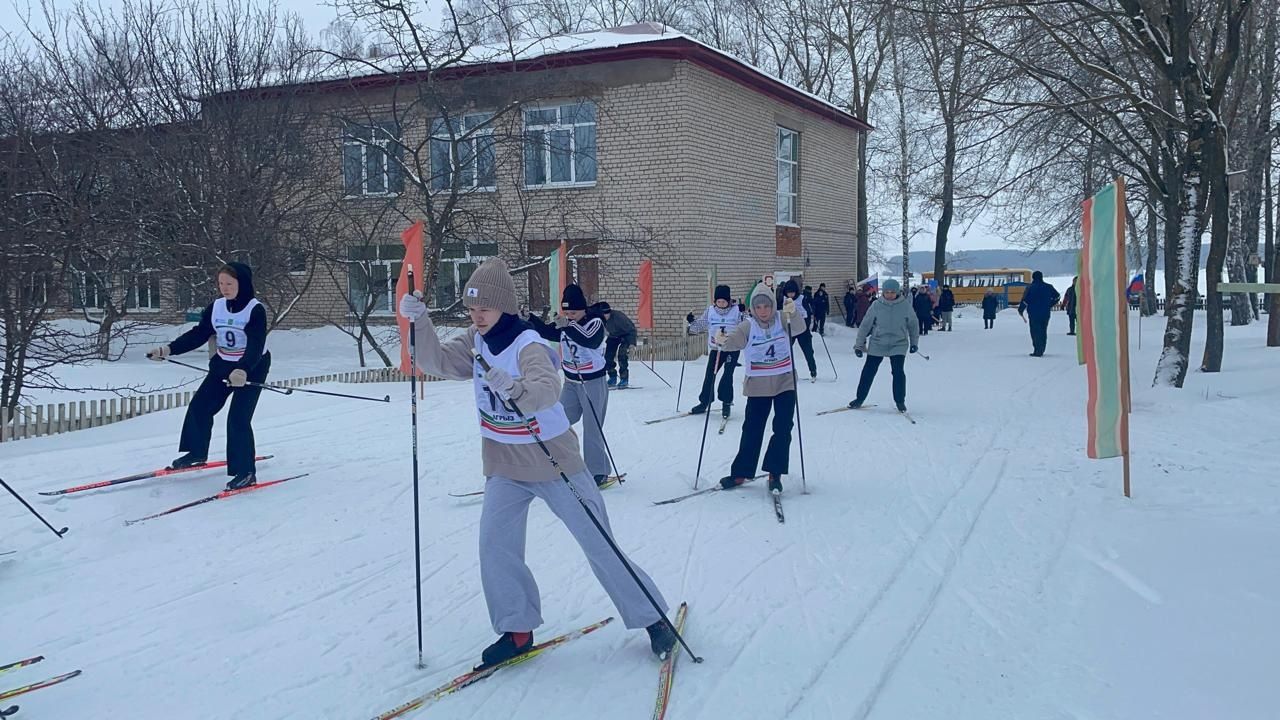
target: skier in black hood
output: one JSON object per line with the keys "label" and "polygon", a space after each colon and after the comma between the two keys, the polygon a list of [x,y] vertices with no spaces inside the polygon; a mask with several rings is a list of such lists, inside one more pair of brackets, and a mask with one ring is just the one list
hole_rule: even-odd
{"label": "skier in black hood", "polygon": [[782,290],[784,301],[788,298],[794,300],[798,316],[806,322],[806,329],[803,333],[793,336],[792,344],[798,341],[809,370],[811,382],[816,382],[816,364],[812,340],[812,335],[808,327],[810,312],[807,300],[801,294],[799,285],[794,279],[785,281]]}
{"label": "skier in black hood", "polygon": [[227,419],[227,470],[232,479],[227,486],[227,490],[236,490],[256,484],[255,445],[251,422],[262,389],[249,383],[265,383],[272,357],[265,347],[267,324],[265,307],[256,299],[250,266],[230,261],[219,270],[217,277],[221,296],[205,308],[197,325],[170,343],[155,348],[147,354],[148,358],[162,362],[172,355],[180,355],[204,346],[212,336],[216,339],[217,353],[209,360],[209,372],[193,396],[186,413],[178,449],[185,454],[173,461],[170,467],[176,469],[198,466],[207,461],[214,416],[231,397],[231,406]]}

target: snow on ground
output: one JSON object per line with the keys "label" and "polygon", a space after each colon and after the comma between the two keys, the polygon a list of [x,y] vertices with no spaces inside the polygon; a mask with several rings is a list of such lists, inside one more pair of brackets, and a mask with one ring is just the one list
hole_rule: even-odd
{"label": "snow on ground", "polygon": [[[817,417],[814,412],[847,403],[859,368],[844,327],[827,337],[841,376],[837,384],[818,342],[820,383],[800,387],[809,495],[802,495],[797,442],[786,493],[787,525],[777,524],[760,485],[657,508],[650,502],[684,493],[692,484],[702,426],[695,418],[648,426],[641,421],[673,413],[676,394],[637,364],[632,379],[641,389],[611,395],[607,427],[616,459],[631,481],[605,494],[620,545],[653,575],[671,602],[691,601],[687,636],[706,664],[680,663],[669,719],[1272,718],[1280,702],[1274,675],[1280,593],[1280,468],[1271,421],[1280,390],[1276,351],[1264,349],[1262,325],[1227,329],[1227,372],[1190,375],[1183,391],[1149,388],[1161,327],[1152,323],[1134,360],[1133,500],[1121,497],[1120,462],[1084,458],[1084,376],[1056,314],[1047,358],[1030,359],[1026,327],[1009,311],[991,332],[966,308],[952,333],[931,333],[907,364],[914,426],[892,412],[887,367],[871,393],[876,409]],[[469,668],[491,637],[477,574],[476,528],[481,504],[447,495],[480,488],[478,441],[466,384],[432,382],[420,407],[426,670],[416,669],[408,397],[403,384],[370,390],[395,394],[391,406],[312,396],[263,396],[255,426],[260,449],[278,456],[259,467],[263,480],[307,470],[310,477],[127,528],[122,522],[216,492],[225,478],[215,472],[54,499],[35,492],[161,465],[174,456],[181,411],[159,413],[93,430],[0,445],[0,473],[70,534],[58,541],[10,500],[0,498],[1,548],[19,552],[0,558],[0,662],[43,653],[46,662],[0,677],[0,690],[81,667],[84,676],[21,698],[27,720],[101,717],[265,720],[372,717]],[[616,624],[410,715],[427,718],[649,718],[657,671],[644,635]],[[541,505],[533,506],[527,553],[544,595],[542,639],[615,613],[568,534]],[[725,436],[708,436],[703,486],[727,471],[740,430],[741,402]],[[681,408],[692,405],[699,364],[689,363]],[[675,385],[678,363],[657,367]]]}

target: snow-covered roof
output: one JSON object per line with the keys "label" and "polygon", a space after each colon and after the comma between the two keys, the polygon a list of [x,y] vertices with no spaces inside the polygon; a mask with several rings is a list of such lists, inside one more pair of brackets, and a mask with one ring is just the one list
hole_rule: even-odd
{"label": "snow-covered roof", "polygon": [[[757,88],[769,94],[791,96],[795,104],[820,106],[824,115],[830,115],[846,124],[868,131],[871,127],[839,105],[788,83],[730,54],[660,23],[646,22],[610,29],[515,41],[502,45],[478,45],[468,48],[459,59],[452,60],[449,68],[462,71],[506,64],[519,65],[555,59],[573,60],[576,55],[584,63],[613,61],[621,58],[610,57],[608,51],[650,46],[655,50],[680,46],[718,59],[721,64],[731,65],[755,77]],[[408,59],[396,54],[374,59],[338,59],[320,69],[306,84],[362,80],[426,70],[418,58]]]}

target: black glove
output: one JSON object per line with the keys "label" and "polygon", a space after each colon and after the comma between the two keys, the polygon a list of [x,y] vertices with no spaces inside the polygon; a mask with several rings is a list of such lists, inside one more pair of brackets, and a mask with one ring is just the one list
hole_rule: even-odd
{"label": "black glove", "polygon": [[911,353],[916,353],[918,350],[918,346],[915,345],[911,345],[909,349],[910,354]]}
{"label": "black glove", "polygon": [[856,357],[861,359],[864,355],[864,351],[860,349],[855,348],[854,352]]}
{"label": "black glove", "polygon": [[692,312],[686,315],[686,322],[690,324],[691,324],[695,321],[695,317]]}

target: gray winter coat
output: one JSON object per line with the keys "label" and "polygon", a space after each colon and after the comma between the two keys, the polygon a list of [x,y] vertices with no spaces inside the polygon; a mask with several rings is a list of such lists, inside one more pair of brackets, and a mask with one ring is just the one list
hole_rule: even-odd
{"label": "gray winter coat", "polygon": [[862,319],[855,344],[855,349],[861,349],[872,355],[881,356],[906,355],[910,347],[918,344],[919,322],[907,297],[901,294],[895,300],[889,300],[881,297],[871,304],[864,319]]}

